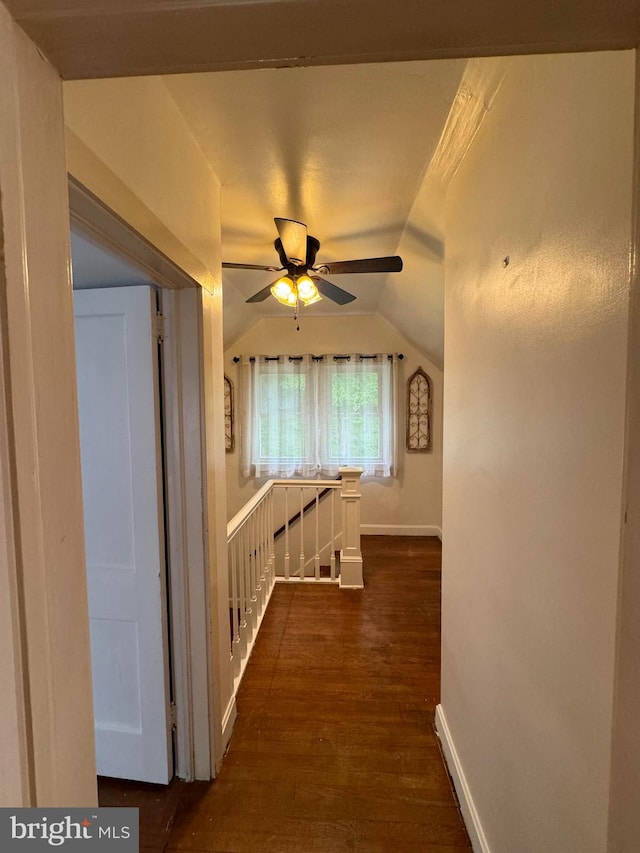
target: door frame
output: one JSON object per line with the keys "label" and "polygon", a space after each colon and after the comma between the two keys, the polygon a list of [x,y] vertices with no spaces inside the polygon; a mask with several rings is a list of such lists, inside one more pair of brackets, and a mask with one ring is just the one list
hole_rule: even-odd
{"label": "door frame", "polygon": [[211,672],[209,638],[210,611],[205,521],[206,515],[204,488],[206,480],[203,410],[203,379],[201,367],[202,327],[201,288],[164,291],[161,295],[163,321],[162,374],[164,403],[167,541],[169,567],[168,597],[170,602],[171,648],[175,713],[175,774],[188,781],[210,779],[212,770],[211,717],[209,698]]}
{"label": "door frame", "polygon": [[15,497],[17,488],[14,464],[11,455],[13,435],[10,374],[8,368],[8,335],[3,216],[0,206],[0,651],[0,680],[4,687],[5,694],[2,721],[0,725],[0,753],[3,757],[4,782],[2,788],[3,800],[24,804],[35,801],[34,775],[28,771],[31,761],[29,740],[30,716],[27,698],[21,687],[27,682],[26,659],[24,651],[25,639],[19,623],[25,618],[23,602],[23,586],[17,549],[19,540],[19,522]]}
{"label": "door frame", "polygon": [[161,372],[164,428],[165,508],[168,565],[167,588],[171,677],[173,687],[172,712],[174,731],[174,774],[187,781],[211,779],[214,768],[210,698],[210,612],[207,551],[204,520],[207,516],[205,495],[204,394],[201,360],[203,345],[201,288],[195,281],[74,178],[69,176],[70,223],[78,230],[145,272],[159,286],[162,315],[158,332],[161,343]]}

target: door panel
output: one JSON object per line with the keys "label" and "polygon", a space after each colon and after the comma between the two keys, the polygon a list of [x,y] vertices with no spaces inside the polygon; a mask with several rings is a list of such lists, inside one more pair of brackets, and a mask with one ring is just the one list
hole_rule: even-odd
{"label": "door panel", "polygon": [[159,421],[157,345],[152,330],[156,296],[147,286],[78,291],[74,292],[78,388],[93,680],[97,767],[100,775],[167,784],[172,772],[168,679],[161,452]]}

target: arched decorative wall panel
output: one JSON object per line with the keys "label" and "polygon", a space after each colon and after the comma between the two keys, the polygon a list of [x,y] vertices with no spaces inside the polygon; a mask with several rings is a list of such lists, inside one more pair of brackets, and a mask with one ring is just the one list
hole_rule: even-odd
{"label": "arched decorative wall panel", "polygon": [[430,378],[419,366],[407,382],[406,433],[406,451],[412,453],[423,453],[432,451],[432,382]]}
{"label": "arched decorative wall panel", "polygon": [[228,454],[234,450],[234,428],[233,395],[233,385],[230,379],[225,374],[224,379],[224,410],[225,432],[225,450]]}

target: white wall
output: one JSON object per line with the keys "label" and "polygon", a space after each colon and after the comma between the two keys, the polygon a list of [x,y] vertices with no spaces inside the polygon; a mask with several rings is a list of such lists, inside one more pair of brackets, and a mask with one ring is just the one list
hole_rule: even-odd
{"label": "white wall", "polygon": [[194,278],[210,290],[215,286],[220,240],[219,183],[160,77],[75,81],[63,84],[69,172]]}
{"label": "white wall", "polygon": [[[399,363],[399,431],[400,437],[399,476],[392,479],[368,478],[363,479],[362,516],[363,533],[390,532],[435,535],[441,523],[442,467],[442,372],[386,322],[378,317],[324,317],[302,316],[301,331],[297,332],[293,318],[260,320],[225,353],[225,370],[238,392],[238,367],[233,362],[233,357],[239,355],[264,355],[313,353],[376,352],[404,353],[405,359]],[[407,454],[404,450],[405,383],[418,366],[422,367],[433,380],[434,396],[433,414],[434,418],[433,452],[426,454]],[[230,518],[265,481],[240,476],[240,440],[236,433],[236,448],[227,458],[228,508]]]}
{"label": "white wall", "polygon": [[[6,360],[8,341],[4,317],[0,314],[0,681],[3,685],[4,694],[0,724],[0,753],[2,760],[0,775],[0,806],[28,804],[30,800],[27,727],[25,693],[24,652],[20,637],[20,615],[16,545],[14,528],[13,497],[11,422],[9,409],[8,366]],[[4,262],[4,231],[0,206],[0,292],[4,292],[6,285]],[[0,22],[0,42],[6,35]]]}
{"label": "white wall", "polygon": [[634,56],[628,53],[513,58],[499,92],[451,186],[448,196],[445,325],[445,390],[442,710],[491,853],[602,853],[606,850],[621,512],[631,204]]}
{"label": "white wall", "polygon": [[4,251],[0,264],[4,266],[0,305],[0,341],[3,346],[0,415],[0,480],[3,520],[7,538],[0,547],[1,642],[0,673],[3,695],[0,717],[0,806],[93,806],[97,802],[92,711],[88,613],[84,547],[71,284],[69,277],[69,220],[62,109],[62,85],[55,70],[14,23],[0,3],[0,181]]}
{"label": "white wall", "polygon": [[160,77],[68,82],[64,90],[67,147],[70,173],[198,282],[203,289],[201,304],[203,340],[202,358],[206,451],[207,548],[211,599],[211,668],[215,690],[211,696],[212,729],[214,736],[214,765],[219,765],[226,743],[234,710],[228,636],[228,581],[226,561],[226,485],[224,439],[221,260],[220,255],[220,204],[219,183]]}
{"label": "white wall", "polygon": [[617,647],[617,665],[614,710],[609,835],[611,853],[637,853],[640,836],[640,810],[637,805],[640,782],[640,623],[640,473],[640,361],[640,268],[637,261],[640,248],[640,198],[638,192],[640,180],[640,66],[636,50],[636,128],[635,139],[634,232],[632,294],[630,305],[630,334],[628,352],[626,479],[623,501],[625,513],[620,582],[618,594],[619,608]]}

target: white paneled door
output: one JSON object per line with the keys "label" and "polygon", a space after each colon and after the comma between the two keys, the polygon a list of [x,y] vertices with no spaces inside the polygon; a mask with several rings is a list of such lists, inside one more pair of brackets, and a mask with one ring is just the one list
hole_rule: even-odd
{"label": "white paneled door", "polygon": [[172,776],[172,760],[168,686],[167,619],[157,343],[154,335],[155,295],[149,286],[76,291],[74,295],[81,452],[88,581],[97,766],[100,775],[167,784]]}

